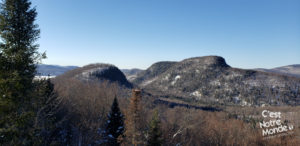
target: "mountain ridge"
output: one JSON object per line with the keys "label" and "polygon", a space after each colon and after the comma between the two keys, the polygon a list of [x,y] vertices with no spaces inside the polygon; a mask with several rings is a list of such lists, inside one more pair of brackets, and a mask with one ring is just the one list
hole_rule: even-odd
{"label": "mountain ridge", "polygon": [[37,75],[40,76],[49,76],[47,75],[53,76],[57,76],[62,74],[68,71],[79,67],[77,66],[68,66],[52,65],[42,64],[38,64],[37,67]]}
{"label": "mountain ridge", "polygon": [[56,76],[56,80],[62,79],[71,78],[83,81],[84,82],[100,82],[104,81],[115,82],[122,86],[124,86],[128,88],[132,88],[133,87],[131,83],[129,82],[128,81],[122,71],[115,66],[111,64],[97,63],[93,64],[91,64],[81,67],[68,71],[61,75],[57,77]]}
{"label": "mountain ridge", "polygon": [[[139,87],[154,93],[158,96],[172,97],[176,97],[192,99],[195,101],[208,102],[223,104],[227,103],[252,106],[253,105],[271,104],[280,105],[285,104],[296,105],[300,104],[300,94],[299,90],[300,86],[300,79],[283,75],[252,70],[247,70],[231,67],[226,63],[225,59],[219,56],[206,56],[202,57],[196,57],[185,59],[175,63],[168,67],[157,71],[150,67],[142,73],[136,78],[143,82],[141,82],[134,80],[133,83],[137,84]],[[158,72],[160,73],[153,76],[142,77],[147,72]]]}
{"label": "mountain ridge", "polygon": [[[107,80],[111,82],[116,82],[127,87],[138,87],[150,93],[156,97],[176,98],[182,100],[201,102],[207,103],[228,104],[247,106],[254,106],[266,104],[273,105],[300,105],[300,79],[296,77],[285,74],[273,72],[263,71],[252,69],[246,69],[234,68],[227,64],[225,58],[218,56],[204,56],[202,57],[198,57],[188,58],[178,62],[170,61],[163,61],[155,63],[145,70],[133,69],[134,70],[127,69],[119,70],[116,66],[109,64],[92,64],[67,71],[64,74],[57,76],[66,78],[71,77],[84,81],[96,81]],[[290,65],[293,67],[298,67],[298,65]]]}
{"label": "mountain ridge", "polygon": [[270,69],[259,68],[253,69],[256,70],[265,72],[278,73],[276,74],[281,74],[289,76],[297,77],[300,78],[300,64],[294,64],[292,65],[288,65],[274,68]]}

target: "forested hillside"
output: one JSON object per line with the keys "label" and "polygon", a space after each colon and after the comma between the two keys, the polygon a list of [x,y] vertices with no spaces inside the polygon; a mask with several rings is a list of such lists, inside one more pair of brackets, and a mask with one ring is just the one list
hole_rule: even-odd
{"label": "forested hillside", "polygon": [[203,57],[190,58],[179,62],[170,64],[168,63],[160,62],[158,66],[155,64],[139,74],[137,78],[132,81],[142,88],[158,96],[165,97],[182,99],[208,103],[213,103],[225,105],[236,104],[245,106],[264,105],[300,105],[300,79],[298,78],[282,75],[262,72],[253,70],[245,70],[231,67],[227,65],[224,58],[217,56],[205,56]]}

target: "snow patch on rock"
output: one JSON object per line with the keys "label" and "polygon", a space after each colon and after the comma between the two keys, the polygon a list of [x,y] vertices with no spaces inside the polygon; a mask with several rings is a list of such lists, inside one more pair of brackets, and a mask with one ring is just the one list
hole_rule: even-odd
{"label": "snow patch on rock", "polygon": [[202,95],[199,91],[195,91],[191,93],[192,96],[201,97]]}
{"label": "snow patch on rock", "polygon": [[168,74],[162,79],[165,80],[169,80],[170,76],[170,74]]}
{"label": "snow patch on rock", "polygon": [[157,79],[157,77],[153,78],[142,83],[141,86],[145,86],[151,83]]}
{"label": "snow patch on rock", "polygon": [[181,77],[182,76],[178,75],[173,79],[175,80],[170,83],[173,85],[177,82],[177,79],[178,81]]}
{"label": "snow patch on rock", "polygon": [[109,67],[97,67],[99,68],[95,68],[87,70],[76,76],[79,77],[83,79],[88,80],[94,75],[100,75],[104,73],[105,71],[109,70]]}

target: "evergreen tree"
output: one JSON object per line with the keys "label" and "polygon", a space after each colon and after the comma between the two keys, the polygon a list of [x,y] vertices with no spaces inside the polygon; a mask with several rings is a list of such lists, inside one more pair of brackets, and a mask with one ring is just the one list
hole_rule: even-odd
{"label": "evergreen tree", "polygon": [[162,144],[162,133],[160,129],[160,122],[158,114],[158,112],[156,109],[152,117],[152,119],[149,126],[149,137],[147,143],[148,146],[161,146]]}
{"label": "evergreen tree", "polygon": [[34,144],[39,145],[60,144],[59,137],[59,129],[61,125],[59,125],[62,121],[61,113],[62,111],[60,107],[60,101],[57,94],[54,90],[54,86],[49,77],[48,79],[39,81],[36,81],[36,90],[38,90],[34,92],[39,94],[35,96],[38,97],[36,102],[32,102],[35,104],[36,110],[36,116],[34,126],[35,131],[35,135]]}
{"label": "evergreen tree", "polygon": [[113,103],[111,107],[110,113],[108,115],[108,119],[106,127],[106,134],[108,138],[109,145],[116,146],[120,145],[118,142],[118,137],[123,134],[124,130],[124,119],[123,115],[120,110],[117,99],[115,96]]}
{"label": "evergreen tree", "polygon": [[38,45],[34,43],[38,38],[40,32],[37,25],[34,22],[37,15],[35,8],[31,8],[31,3],[27,0],[3,0],[0,6],[0,35],[1,39],[0,44],[0,115],[0,143],[7,145],[28,145],[32,144],[34,119],[35,115],[35,110],[33,105],[32,107],[32,100],[35,98],[33,94],[34,89],[33,80],[36,70],[36,64],[46,55],[38,53]]}

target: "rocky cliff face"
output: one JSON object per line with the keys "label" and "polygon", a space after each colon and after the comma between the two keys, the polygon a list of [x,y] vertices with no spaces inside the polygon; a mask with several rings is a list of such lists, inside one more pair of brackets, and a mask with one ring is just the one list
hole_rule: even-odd
{"label": "rocky cliff face", "polygon": [[300,105],[300,80],[296,78],[251,70],[247,70],[232,68],[228,65],[226,63],[224,58],[217,56],[207,56],[203,57],[190,58],[179,62],[174,62],[164,65],[159,65],[155,64],[145,71],[139,74],[141,76],[132,82],[137,84],[142,88],[158,96],[167,97],[173,97],[183,99],[188,99],[196,101],[211,102],[222,104],[256,105],[268,104],[277,105],[287,104],[292,105]]}

